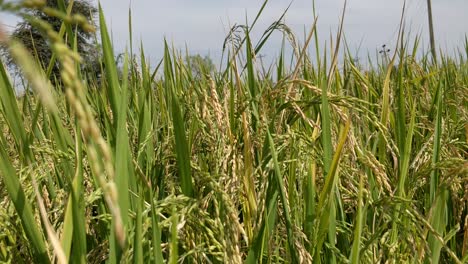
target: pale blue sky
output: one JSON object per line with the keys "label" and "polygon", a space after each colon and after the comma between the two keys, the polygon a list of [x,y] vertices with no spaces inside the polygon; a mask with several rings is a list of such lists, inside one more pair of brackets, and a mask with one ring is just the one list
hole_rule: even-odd
{"label": "pale blue sky", "polygon": [[[146,52],[152,60],[158,60],[162,54],[164,36],[177,47],[184,50],[187,44],[191,53],[209,54],[216,59],[220,57],[223,41],[231,25],[245,22],[246,14],[250,23],[263,2],[259,0],[136,0],[101,0],[109,27],[112,31],[116,51],[122,51],[128,44],[128,8],[132,7],[134,40],[137,47],[142,40]],[[368,51],[373,53],[383,44],[394,47],[403,0],[348,0],[344,32],[352,50],[356,51],[360,46],[360,56],[365,56]],[[468,18],[465,14],[468,9],[468,0],[433,0],[433,8],[437,45],[450,52],[462,45],[464,37],[468,32]],[[329,40],[330,32],[336,32],[344,0],[316,0],[319,35],[322,42]],[[312,0],[294,0],[286,16],[286,24],[291,27],[299,39],[303,39],[304,29],[308,30],[313,21],[312,10]],[[427,48],[427,29],[426,0],[407,0],[408,11],[406,17],[407,30],[411,30],[414,34],[421,33],[424,37],[422,45]],[[281,15],[290,2],[286,0],[270,0],[253,34],[255,41],[270,24]],[[267,45],[263,52],[267,57],[273,57],[278,53],[281,42],[281,34],[276,34]],[[0,12],[0,20],[6,25],[14,25],[14,18]]]}

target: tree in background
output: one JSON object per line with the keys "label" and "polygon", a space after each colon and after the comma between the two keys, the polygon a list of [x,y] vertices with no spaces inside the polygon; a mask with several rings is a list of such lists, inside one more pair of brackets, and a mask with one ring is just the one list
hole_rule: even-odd
{"label": "tree in background", "polygon": [[188,64],[192,71],[192,75],[195,79],[199,79],[203,77],[204,74],[210,74],[214,72],[215,70],[215,66],[211,58],[207,55],[203,57],[201,55],[197,54],[198,55],[192,55],[187,57],[186,59]]}
{"label": "tree in background", "polygon": [[[11,34],[12,37],[20,40],[30,52],[36,56],[46,70],[52,58],[52,51],[44,33],[35,27],[27,20],[23,20],[17,24],[14,30]],[[96,72],[99,68],[99,49],[95,42],[93,33],[78,27],[75,31],[77,42],[77,48],[83,59],[82,69],[88,72]],[[77,0],[73,2],[71,14],[80,14],[87,18],[91,25],[96,26],[93,18],[97,15],[97,9],[89,0]],[[25,12],[50,24],[55,31],[59,32],[63,21],[59,18],[47,14],[41,9],[30,9]],[[52,70],[50,78],[52,82],[60,81],[59,65],[56,61],[52,66]],[[58,0],[46,0],[44,6],[59,9],[59,4]],[[7,57],[6,64],[11,67],[16,68],[12,59]],[[70,0],[63,0],[67,7]]]}

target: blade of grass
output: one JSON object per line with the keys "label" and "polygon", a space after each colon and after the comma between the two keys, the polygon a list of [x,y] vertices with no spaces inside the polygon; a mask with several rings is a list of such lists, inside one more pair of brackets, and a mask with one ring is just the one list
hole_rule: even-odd
{"label": "blade of grass", "polygon": [[349,258],[350,263],[355,264],[361,263],[360,258],[360,253],[362,236],[364,220],[364,214],[365,205],[364,207],[363,202],[364,182],[363,177],[361,174],[359,183],[358,202],[358,206],[354,226],[355,227],[352,247],[351,254]]}
{"label": "blade of grass", "polygon": [[14,89],[11,84],[9,77],[3,63],[0,63],[0,98],[2,114],[4,118],[10,129],[15,141],[17,150],[23,153],[23,144],[27,142],[25,129],[23,125],[23,119],[19,109],[15,95]]}
{"label": "blade of grass", "polygon": [[10,162],[8,155],[6,152],[5,141],[0,142],[0,173],[10,198],[14,205],[19,216],[26,235],[31,244],[34,254],[35,260],[39,263],[50,263],[43,236],[37,225],[31,205],[31,203],[26,197],[18,177],[13,167]]}
{"label": "blade of grass", "polygon": [[319,196],[319,201],[317,206],[318,216],[319,216],[318,231],[316,239],[315,249],[313,259],[315,263],[321,263],[321,256],[320,256],[327,231],[329,231],[330,219],[330,212],[334,205],[333,205],[332,201],[335,195],[333,191],[335,189],[338,176],[337,172],[343,148],[347,138],[348,132],[350,128],[352,120],[348,119],[344,127],[341,128],[338,142],[336,150],[332,161],[330,165],[330,169],[325,179],[325,183],[323,188]]}
{"label": "blade of grass", "polygon": [[[87,246],[86,243],[86,228],[84,224],[86,220],[84,204],[84,195],[82,183],[84,179],[83,162],[83,155],[82,153],[83,143],[80,137],[75,137],[76,168],[72,186],[72,191],[69,199],[67,205],[64,218],[64,225],[61,238],[62,242],[61,243],[68,260],[69,259],[76,263],[86,263]],[[70,257],[71,246],[74,240],[74,247],[72,254]],[[80,131],[79,123],[76,121],[76,131]]]}
{"label": "blade of grass", "polygon": [[[435,204],[430,222],[435,231],[442,236],[445,230],[446,224],[446,201],[448,196],[448,192],[444,187],[439,184],[440,178],[439,170],[434,166],[439,162],[441,145],[442,129],[442,104],[444,91],[440,81],[439,83],[436,102],[436,112],[434,136],[434,143],[431,163],[433,167],[430,179],[430,205]],[[438,263],[440,259],[440,255],[442,244],[439,240],[435,238],[433,234],[430,234],[428,239],[429,241],[429,247],[431,251],[430,258],[432,263]]]}
{"label": "blade of grass", "polygon": [[[306,180],[304,196],[305,202],[305,212],[304,227],[304,232],[306,236],[309,241],[307,248],[308,252],[312,252],[314,246],[313,235],[314,222],[316,215],[316,192],[317,164],[315,160],[311,156],[310,161],[310,167]],[[314,127],[311,137],[314,143],[316,141],[319,135],[319,127]],[[317,124],[319,120],[320,120],[318,116]]]}
{"label": "blade of grass", "polygon": [[182,192],[189,197],[193,197],[194,193],[191,173],[190,154],[185,133],[185,125],[182,116],[182,112],[178,98],[174,90],[174,86],[172,81],[174,76],[172,70],[172,62],[167,43],[165,43],[165,54],[164,59],[165,67],[166,82],[169,84],[167,88],[171,99],[172,121],[174,129],[176,151],[178,170],[181,183]]}
{"label": "blade of grass", "polygon": [[[113,48],[108,33],[103,11],[101,5],[99,5],[99,14],[101,34],[102,46],[104,57],[104,62],[108,84],[109,101],[114,118],[113,124],[115,133],[110,133],[116,135],[116,140],[114,143],[115,173],[115,181],[118,193],[118,205],[120,209],[121,218],[124,228],[128,227],[128,211],[130,206],[129,201],[129,166],[130,164],[129,159],[128,134],[126,130],[127,110],[127,88],[126,86],[127,78],[123,78],[123,87],[120,86],[118,77],[116,64],[114,58]],[[123,248],[117,239],[115,232],[111,232],[111,239],[110,244],[111,248],[110,255],[110,263],[119,263],[122,253]],[[124,77],[128,70],[128,60],[126,55],[124,70]],[[113,218],[113,225],[116,224]]]}
{"label": "blade of grass", "polygon": [[118,116],[119,112],[119,106],[121,101],[120,96],[120,88],[114,55],[113,48],[109,36],[107,28],[103,11],[101,6],[99,3],[99,16],[101,36],[102,43],[103,57],[104,66],[108,83],[108,92],[110,104],[114,116]]}
{"label": "blade of grass", "polygon": [[142,217],[143,219],[142,212],[142,205],[143,201],[141,191],[136,202],[137,203],[136,208],[135,232],[134,236],[133,251],[134,249],[133,258],[133,263],[137,264],[142,263],[144,263],[143,252],[143,226],[142,221],[143,223]]}
{"label": "blade of grass", "polygon": [[172,210],[171,221],[171,227],[170,231],[171,236],[170,243],[170,249],[169,264],[177,264],[178,262],[179,255],[178,250],[178,220],[178,216],[176,212],[176,210],[173,206]]}
{"label": "blade of grass", "polygon": [[257,102],[259,94],[258,88],[256,84],[254,69],[254,58],[255,54],[252,52],[252,48],[250,40],[250,33],[247,29],[246,34],[246,46],[247,52],[246,50],[247,64],[246,62],[247,70],[248,86],[250,94],[251,109],[252,113],[252,126],[254,131],[258,130],[257,129],[257,123],[259,120],[258,107]]}
{"label": "blade of grass", "polygon": [[[413,108],[411,113],[411,117],[405,141],[404,149],[403,149],[400,157],[402,161],[400,170],[399,177],[397,192],[397,197],[405,199],[406,197],[406,192],[405,187],[407,182],[407,178],[409,169],[409,165],[411,154],[415,122],[416,109],[415,108],[416,106],[413,102]],[[393,222],[391,243],[397,243],[398,239],[398,236],[400,228],[398,221],[400,212],[401,204],[397,204],[395,210],[394,217],[395,221]]]}
{"label": "blade of grass", "polygon": [[274,169],[274,173],[277,186],[281,201],[286,224],[287,237],[289,249],[289,253],[291,257],[291,263],[298,263],[299,260],[297,250],[295,246],[294,232],[293,229],[290,212],[290,205],[289,205],[282,177],[282,174],[279,166],[277,153],[273,139],[269,131],[267,131],[267,135],[270,148],[270,152],[272,157]]}
{"label": "blade of grass", "polygon": [[[261,257],[265,249],[269,243],[271,238],[274,233],[274,228],[276,227],[276,223],[278,214],[277,205],[278,204],[279,188],[277,188],[275,177],[273,174],[275,172],[270,172],[268,179],[268,186],[266,192],[265,204],[265,208],[263,213],[263,217],[262,221],[258,227],[255,238],[249,247],[248,254],[246,259],[246,263],[251,264],[261,263]],[[262,167],[266,169],[267,164],[269,163],[272,158],[269,143],[269,139],[265,138],[263,146],[263,155],[264,159],[262,163]]]}
{"label": "blade of grass", "polygon": [[154,201],[154,194],[153,190],[149,190],[150,194],[151,214],[152,236],[153,259],[155,263],[163,263],[164,261],[162,253],[161,244],[161,231],[159,225],[159,217],[156,212],[156,209]]}

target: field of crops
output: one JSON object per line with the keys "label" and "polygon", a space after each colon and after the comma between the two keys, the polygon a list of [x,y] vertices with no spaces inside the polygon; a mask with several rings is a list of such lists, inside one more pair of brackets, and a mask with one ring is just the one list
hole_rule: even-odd
{"label": "field of crops", "polygon": [[[83,72],[80,67],[80,55],[73,49],[76,39],[73,34],[75,26],[88,26],[82,18],[61,13],[66,19],[59,33],[40,21],[34,22],[47,36],[55,59],[61,66],[61,81],[52,85],[49,79],[50,67],[37,62],[20,42],[0,35],[0,41],[22,70],[27,83],[25,95],[17,96],[7,68],[0,62],[0,242],[0,262],[15,263],[307,263],[468,263],[468,40],[461,45],[456,56],[447,57],[439,50],[437,58],[416,56],[423,48],[401,29],[393,51],[387,52],[364,68],[356,63],[344,42],[341,27],[331,43],[318,38],[315,26],[300,44],[280,21],[268,28],[258,42],[252,42],[249,32],[256,23],[235,27],[225,42],[224,63],[214,72],[186,62],[186,54],[166,44],[162,61],[156,68],[147,63],[143,49],[130,46],[118,67],[102,10],[100,10],[98,35],[102,46],[102,70],[98,73]],[[257,56],[275,30],[285,34],[284,46],[273,64],[261,66]],[[320,57],[310,56],[311,49]]]}

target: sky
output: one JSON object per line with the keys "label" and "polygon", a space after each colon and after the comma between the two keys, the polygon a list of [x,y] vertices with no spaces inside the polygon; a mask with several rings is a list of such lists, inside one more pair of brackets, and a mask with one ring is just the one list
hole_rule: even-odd
{"label": "sky", "polygon": [[[223,42],[231,26],[248,22],[252,22],[264,0],[132,0],[101,0],[108,26],[111,30],[115,50],[120,53],[129,45],[128,22],[129,7],[132,11],[133,41],[135,47],[143,43],[145,52],[152,61],[158,61],[163,55],[164,38],[176,48],[184,51],[187,46],[190,54],[208,55],[215,59],[221,58]],[[365,58],[368,53],[375,54],[384,43],[391,48],[395,46],[401,12],[404,0],[348,0],[344,23],[345,36],[350,49],[356,56]],[[465,37],[468,33],[468,18],[465,14],[468,9],[468,0],[432,0],[436,40],[437,46],[449,53],[462,46]],[[274,21],[278,19],[287,7],[291,5],[285,17],[285,24],[291,28],[299,40],[303,42],[305,33],[309,31],[314,19],[311,0],[270,0],[252,33],[253,42],[258,41],[261,35]],[[318,19],[317,27],[321,44],[329,43],[330,35],[335,35],[338,28],[344,0],[315,0]],[[422,38],[422,48],[428,51],[426,0],[407,0],[406,29],[413,36],[420,34]],[[260,53],[268,59],[277,56],[280,50],[283,34],[275,33]],[[0,22],[10,26],[15,26],[16,18],[4,13],[0,13]]]}

